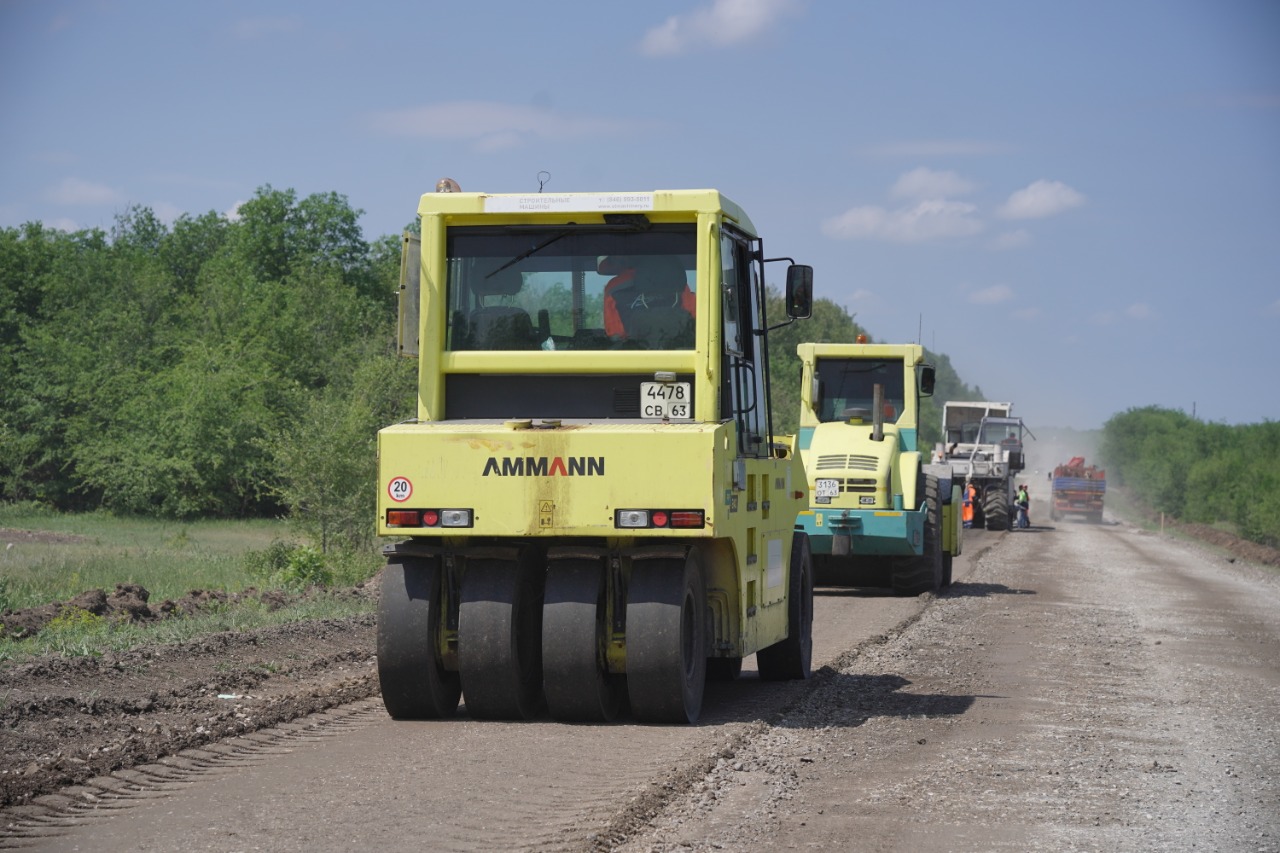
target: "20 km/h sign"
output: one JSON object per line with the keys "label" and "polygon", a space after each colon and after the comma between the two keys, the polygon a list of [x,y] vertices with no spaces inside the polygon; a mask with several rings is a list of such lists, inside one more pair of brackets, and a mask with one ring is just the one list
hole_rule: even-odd
{"label": "20 km/h sign", "polygon": [[390,482],[388,486],[388,495],[393,501],[400,502],[407,501],[412,494],[413,488],[411,483],[406,477],[395,477]]}

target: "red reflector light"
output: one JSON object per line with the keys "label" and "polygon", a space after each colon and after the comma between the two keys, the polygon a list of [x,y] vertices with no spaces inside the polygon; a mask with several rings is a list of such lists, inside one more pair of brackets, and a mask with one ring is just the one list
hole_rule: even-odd
{"label": "red reflector light", "polygon": [[702,511],[673,511],[671,514],[671,526],[674,528],[700,528],[704,527],[704,515]]}
{"label": "red reflector light", "polygon": [[420,526],[421,522],[419,510],[387,510],[387,525],[392,526],[415,527]]}
{"label": "red reflector light", "polygon": [[423,526],[433,527],[439,525],[439,513],[435,510],[427,510],[423,512]]}
{"label": "red reflector light", "polygon": [[654,511],[651,515],[651,522],[654,527],[666,527],[668,523],[668,516],[666,512],[658,510],[660,511]]}

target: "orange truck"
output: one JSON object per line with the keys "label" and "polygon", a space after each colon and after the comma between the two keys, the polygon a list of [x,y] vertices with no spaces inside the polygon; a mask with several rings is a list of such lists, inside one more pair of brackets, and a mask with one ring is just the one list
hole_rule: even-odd
{"label": "orange truck", "polygon": [[1052,476],[1052,489],[1050,509],[1051,520],[1055,520],[1070,514],[1084,515],[1088,521],[1098,523],[1102,520],[1104,497],[1106,486],[1105,471],[1094,466],[1086,466],[1084,457],[1077,456],[1054,469]]}

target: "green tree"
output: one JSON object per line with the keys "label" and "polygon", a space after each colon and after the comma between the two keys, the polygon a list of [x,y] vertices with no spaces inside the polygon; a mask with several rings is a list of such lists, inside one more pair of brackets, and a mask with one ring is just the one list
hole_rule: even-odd
{"label": "green tree", "polygon": [[266,444],[275,461],[274,490],[300,529],[320,544],[322,552],[367,548],[375,535],[377,429],[409,417],[416,411],[416,362],[396,357],[386,345],[379,352],[372,344],[369,351],[355,367],[349,378],[311,397],[303,416],[285,424]]}
{"label": "green tree", "polygon": [[[800,320],[771,332],[769,336],[770,390],[775,434],[793,434],[798,431],[802,365],[796,349],[801,342],[832,343],[852,343],[864,330],[844,308],[831,300],[821,298],[814,301],[812,316],[806,320]],[[776,324],[786,319],[786,308],[782,293],[771,287],[767,292],[766,313],[770,324]]]}

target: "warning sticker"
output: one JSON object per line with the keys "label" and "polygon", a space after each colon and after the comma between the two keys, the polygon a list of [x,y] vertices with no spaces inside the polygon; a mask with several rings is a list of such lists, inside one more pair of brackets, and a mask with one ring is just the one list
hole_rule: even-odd
{"label": "warning sticker", "polygon": [[412,483],[406,477],[396,477],[391,480],[388,486],[388,495],[394,501],[399,502],[403,502],[409,499],[413,491]]}

